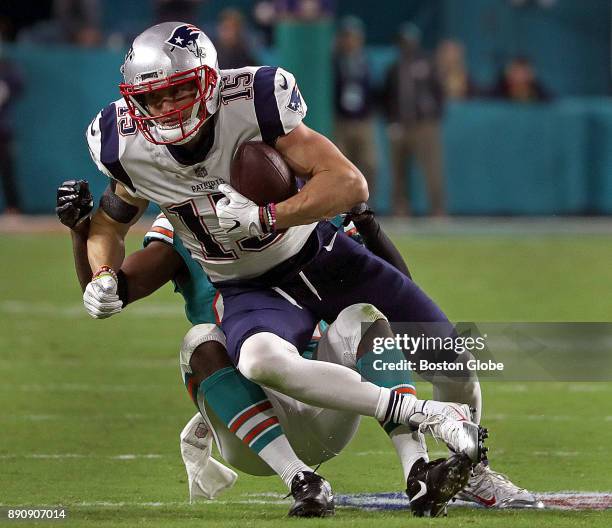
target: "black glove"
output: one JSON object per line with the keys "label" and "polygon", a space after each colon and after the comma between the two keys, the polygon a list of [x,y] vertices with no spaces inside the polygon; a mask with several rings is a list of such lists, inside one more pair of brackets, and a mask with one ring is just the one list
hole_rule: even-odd
{"label": "black glove", "polygon": [[360,230],[360,224],[362,228],[368,226],[374,220],[375,214],[373,210],[371,210],[366,202],[362,202],[350,210],[345,217],[344,222],[344,227],[348,226],[352,221],[356,227],[359,232]]}
{"label": "black glove", "polygon": [[57,190],[57,206],[55,210],[60,222],[71,229],[73,229],[85,219],[88,218],[93,208],[93,197],[90,191],[88,182],[84,180],[69,180],[62,183]]}
{"label": "black glove", "polygon": [[412,279],[410,272],[406,263],[399,251],[387,236],[381,228],[374,213],[365,202],[354,207],[346,216],[344,224],[346,226],[352,221],[362,239],[365,246],[375,255],[381,258],[390,264],[407,277]]}

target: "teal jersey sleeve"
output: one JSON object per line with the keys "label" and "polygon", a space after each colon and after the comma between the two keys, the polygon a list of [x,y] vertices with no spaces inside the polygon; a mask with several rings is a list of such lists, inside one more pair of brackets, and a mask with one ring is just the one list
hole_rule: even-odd
{"label": "teal jersey sleeve", "polygon": [[186,264],[188,271],[188,276],[177,280],[173,280],[175,287],[175,291],[183,296],[185,303],[185,311],[188,319],[193,325],[206,323],[215,324],[220,324],[215,305],[219,295],[218,291],[214,287],[200,265],[191,256],[189,252],[184,246],[179,237],[175,235],[174,240],[174,247]]}
{"label": "teal jersey sleeve", "polygon": [[337,229],[343,228],[344,216],[339,214],[329,220],[329,222],[333,224]]}
{"label": "teal jersey sleeve", "polygon": [[347,226],[344,225],[345,215],[338,215],[333,218],[329,220],[338,230],[343,229],[346,235],[354,239],[357,243],[363,244],[363,240],[358,231],[356,227],[351,220]]}
{"label": "teal jersey sleeve", "polygon": [[172,280],[176,291],[181,294],[185,303],[185,312],[188,319],[193,325],[209,323],[210,324],[220,324],[216,308],[219,295],[217,291],[210,282],[202,268],[191,256],[178,236],[174,236],[172,227],[164,216],[160,215],[146,235],[143,242],[144,248],[152,241],[161,241],[171,245],[184,261],[188,273]]}
{"label": "teal jersey sleeve", "polygon": [[[219,293],[214,287],[200,265],[191,256],[179,237],[174,235],[172,228],[168,221],[160,215],[144,238],[143,244],[145,248],[151,241],[161,241],[171,245],[183,260],[187,269],[187,274],[172,280],[176,292],[181,294],[185,303],[185,312],[188,319],[193,325],[202,324],[220,324],[220,317],[216,306],[222,303]],[[316,349],[319,340],[329,326],[322,320],[316,328],[312,338],[302,356],[311,360]],[[343,219],[340,217],[340,226]]]}

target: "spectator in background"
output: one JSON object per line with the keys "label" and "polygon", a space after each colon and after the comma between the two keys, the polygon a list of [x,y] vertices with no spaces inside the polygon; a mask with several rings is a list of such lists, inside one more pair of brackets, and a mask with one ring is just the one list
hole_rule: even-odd
{"label": "spectator in background", "polygon": [[303,21],[314,21],[332,17],[335,11],[336,4],[335,0],[276,0],[276,4],[277,12],[281,17],[295,19]]}
{"label": "spectator in background", "polygon": [[202,4],[204,0],[154,0],[154,19],[156,24],[164,22],[182,21],[197,24],[198,16],[198,7]]}
{"label": "spectator in background", "polygon": [[364,26],[361,20],[353,16],[342,18],[337,38],[334,60],[335,88],[334,93],[335,125],[335,138],[338,148],[362,171],[368,182],[371,197],[373,195],[376,166],[376,156],[372,110],[374,102],[372,83],[366,55],[364,51]]}
{"label": "spectator in background", "polygon": [[220,13],[218,22],[216,38],[214,42],[218,55],[219,67],[222,69],[231,69],[258,64],[256,60],[249,50],[248,38],[246,34],[244,23],[244,18],[241,12],[236,9],[231,8],[227,8]]}
{"label": "spectator in background", "polygon": [[60,27],[66,34],[70,42],[81,47],[95,47],[100,45],[103,39],[101,29],[101,8],[99,0],[54,0],[54,16]]}
{"label": "spectator in background", "polygon": [[438,73],[445,97],[452,100],[462,100],[478,96],[479,91],[475,84],[472,80],[467,70],[465,62],[465,49],[462,43],[456,40],[448,39],[440,43],[436,52],[436,62]]}
{"label": "spectator in background", "polygon": [[51,18],[51,0],[47,0],[34,2],[20,2],[7,0],[3,0],[0,4],[0,32],[5,42],[11,42],[15,41],[20,31],[25,27],[30,26],[41,20],[47,20]]}
{"label": "spectator in background", "polygon": [[20,94],[23,84],[21,73],[14,63],[2,56],[2,44],[0,39],[0,177],[2,181],[5,205],[4,214],[18,214],[22,211],[14,171],[13,140],[13,124],[10,113],[13,103]]}
{"label": "spectator in background", "polygon": [[510,60],[500,75],[496,84],[490,91],[489,96],[496,98],[504,99],[515,102],[545,102],[552,99],[551,95],[538,79],[531,61],[525,57],[519,56]]}
{"label": "spectator in background", "polygon": [[258,31],[261,33],[264,46],[268,47],[272,45],[274,40],[274,28],[277,21],[277,11],[274,0],[260,0],[253,6],[252,16]]}
{"label": "spectator in background", "polygon": [[99,0],[53,0],[52,19],[41,21],[22,30],[17,38],[21,42],[40,44],[72,44],[87,48],[99,46],[103,43],[103,35],[101,29],[101,9]]}
{"label": "spectator in background", "polygon": [[386,79],[383,99],[387,116],[393,176],[393,201],[392,212],[396,215],[405,216],[410,214],[409,189],[406,173],[408,163],[414,156],[425,176],[432,216],[441,216],[446,215],[441,136],[441,121],[443,113],[443,93],[434,62],[420,47],[421,32],[415,25],[407,23],[401,27],[398,38],[399,60],[390,68]]}

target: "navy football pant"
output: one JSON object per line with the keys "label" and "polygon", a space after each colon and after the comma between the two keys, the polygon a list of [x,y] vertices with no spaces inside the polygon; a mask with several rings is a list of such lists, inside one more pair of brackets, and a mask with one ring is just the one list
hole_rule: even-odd
{"label": "navy football pant", "polygon": [[309,342],[316,323],[322,319],[331,323],[343,308],[356,303],[370,303],[385,314],[390,322],[410,322],[437,323],[436,335],[454,335],[454,328],[440,309],[416,284],[385,261],[375,256],[364,247],[350,238],[327,222],[322,222],[316,230],[320,240],[319,249],[312,261],[288,277],[279,277],[273,288],[246,282],[238,286],[226,286],[219,284],[224,303],[224,312],[222,327],[226,335],[228,354],[237,365],[241,346],[248,337],[260,332],[271,332],[291,343],[299,350],[304,350]]}

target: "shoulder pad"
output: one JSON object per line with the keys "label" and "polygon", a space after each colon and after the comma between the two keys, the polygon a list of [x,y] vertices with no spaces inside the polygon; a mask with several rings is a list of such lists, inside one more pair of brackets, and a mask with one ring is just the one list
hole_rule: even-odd
{"label": "shoulder pad", "polygon": [[254,78],[254,103],[256,115],[262,138],[265,142],[273,145],[277,138],[290,132],[300,124],[306,115],[307,107],[301,95],[294,76],[282,68],[263,66],[256,70]]}
{"label": "shoulder pad", "polygon": [[135,188],[131,179],[121,164],[121,157],[125,149],[130,136],[135,136],[137,132],[136,125],[127,113],[127,108],[123,100],[119,100],[108,105],[97,115],[87,128],[86,136],[91,156],[100,171],[109,177],[123,184],[129,193],[135,193]]}

